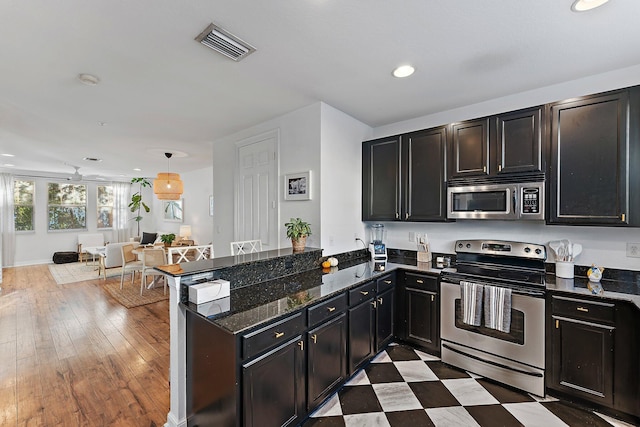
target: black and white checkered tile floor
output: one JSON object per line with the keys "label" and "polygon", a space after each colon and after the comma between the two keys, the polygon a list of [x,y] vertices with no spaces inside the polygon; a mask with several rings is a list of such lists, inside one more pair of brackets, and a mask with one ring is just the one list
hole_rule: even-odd
{"label": "black and white checkered tile floor", "polygon": [[464,371],[452,368],[442,363],[438,358],[403,345],[391,345],[376,357],[373,362],[360,371],[305,422],[302,427],[368,427],[475,426],[542,426],[546,427],[565,426],[627,426],[631,425],[602,415],[578,409],[553,398],[542,399],[495,383]]}

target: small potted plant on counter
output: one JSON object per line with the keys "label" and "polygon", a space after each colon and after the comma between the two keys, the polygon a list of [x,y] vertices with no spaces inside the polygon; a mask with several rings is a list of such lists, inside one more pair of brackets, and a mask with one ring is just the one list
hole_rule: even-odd
{"label": "small potted plant on counter", "polygon": [[169,233],[171,234],[162,234],[160,237],[161,241],[164,243],[165,247],[170,247],[173,242],[174,241],[176,236],[174,233]]}
{"label": "small potted plant on counter", "polygon": [[287,237],[292,240],[293,252],[302,252],[306,245],[306,238],[312,234],[311,231],[310,224],[304,221],[300,218],[291,218],[289,222],[285,223]]}

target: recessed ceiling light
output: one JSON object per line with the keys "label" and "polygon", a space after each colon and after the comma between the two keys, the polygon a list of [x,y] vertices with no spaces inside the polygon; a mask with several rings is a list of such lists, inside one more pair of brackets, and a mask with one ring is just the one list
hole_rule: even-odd
{"label": "recessed ceiling light", "polygon": [[90,74],[86,73],[82,73],[78,75],[78,80],[84,84],[86,85],[93,86],[97,85],[100,81],[100,80],[97,76]]}
{"label": "recessed ceiling light", "polygon": [[570,9],[575,12],[581,12],[590,10],[601,6],[610,0],[575,0]]}
{"label": "recessed ceiling light", "polygon": [[99,158],[88,157],[84,157],[83,160],[87,161],[96,162],[100,162],[103,160]]}
{"label": "recessed ceiling light", "polygon": [[398,78],[402,78],[407,77],[413,74],[415,70],[411,65],[404,65],[397,67],[393,72],[393,76],[397,77]]}
{"label": "recessed ceiling light", "polygon": [[141,171],[141,168],[134,168],[133,171],[137,171],[137,172]]}
{"label": "recessed ceiling light", "polygon": [[16,165],[12,164],[7,164],[9,163],[5,164],[2,166],[9,167],[13,167]]}
{"label": "recessed ceiling light", "polygon": [[7,153],[2,153],[1,156],[8,157],[14,157],[15,155]]}
{"label": "recessed ceiling light", "polygon": [[98,121],[98,125],[102,127],[106,126],[107,124],[106,122]]}

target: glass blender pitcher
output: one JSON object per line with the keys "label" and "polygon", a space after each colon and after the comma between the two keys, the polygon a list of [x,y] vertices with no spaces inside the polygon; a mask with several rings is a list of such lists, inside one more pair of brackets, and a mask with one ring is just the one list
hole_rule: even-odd
{"label": "glass blender pitcher", "polygon": [[387,256],[386,247],[383,242],[384,234],[384,224],[372,224],[371,227],[371,242],[369,245],[369,250],[374,261],[387,261]]}

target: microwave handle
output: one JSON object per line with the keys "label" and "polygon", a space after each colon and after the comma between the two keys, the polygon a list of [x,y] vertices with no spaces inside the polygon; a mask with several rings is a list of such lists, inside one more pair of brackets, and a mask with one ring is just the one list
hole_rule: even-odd
{"label": "microwave handle", "polygon": [[518,189],[519,188],[515,187],[513,189],[512,201],[513,213],[515,215],[519,215],[519,212],[517,208],[518,206],[518,202],[517,198],[518,194]]}

